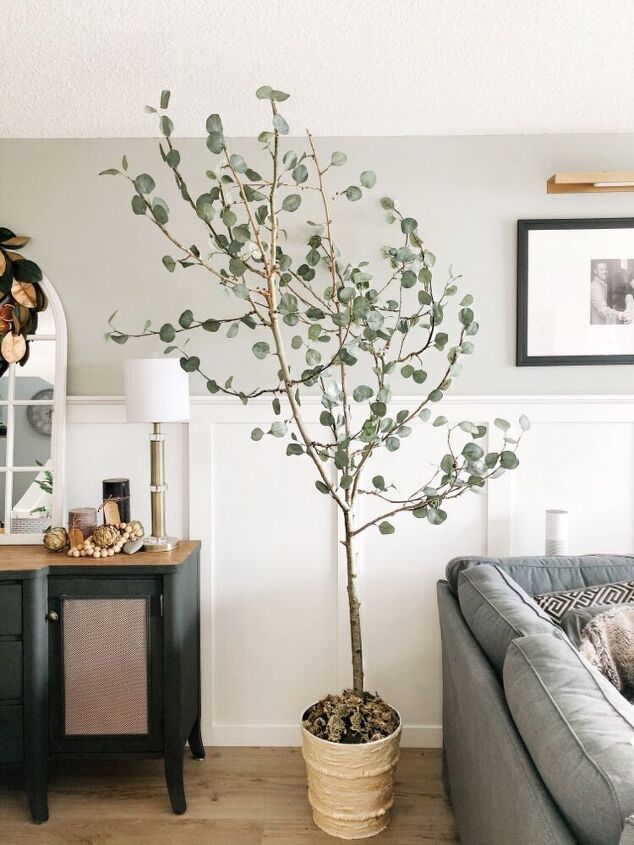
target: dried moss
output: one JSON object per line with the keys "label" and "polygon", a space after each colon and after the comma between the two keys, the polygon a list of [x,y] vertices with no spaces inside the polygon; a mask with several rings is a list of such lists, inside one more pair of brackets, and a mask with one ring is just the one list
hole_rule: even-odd
{"label": "dried moss", "polygon": [[302,724],[308,732],[317,737],[332,742],[354,744],[366,743],[382,739],[393,733],[399,727],[399,718],[395,710],[378,696],[367,693],[361,698],[349,689],[339,694],[328,695],[308,710]]}

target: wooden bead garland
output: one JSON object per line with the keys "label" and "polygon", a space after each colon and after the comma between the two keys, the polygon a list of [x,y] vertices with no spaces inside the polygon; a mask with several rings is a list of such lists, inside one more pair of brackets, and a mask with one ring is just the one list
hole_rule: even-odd
{"label": "wooden bead garland", "polygon": [[113,556],[121,552],[125,543],[131,540],[141,539],[144,535],[144,529],[141,523],[135,520],[128,523],[124,522],[119,523],[118,526],[114,526],[117,530],[118,536],[115,542],[108,547],[101,547],[95,540],[94,534],[86,538],[81,546],[71,546],[67,553],[68,557],[91,557],[95,559],[99,559]]}

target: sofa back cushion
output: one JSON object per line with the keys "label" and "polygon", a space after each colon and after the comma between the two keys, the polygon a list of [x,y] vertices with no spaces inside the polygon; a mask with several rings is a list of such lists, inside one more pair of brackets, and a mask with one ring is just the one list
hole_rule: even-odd
{"label": "sofa back cushion", "polygon": [[482,565],[461,571],[458,583],[458,595],[461,611],[468,626],[497,673],[501,677],[507,649],[510,642],[516,638],[530,634],[545,633],[554,634],[558,629],[545,613],[521,587],[500,568],[488,565]]}
{"label": "sofa back cushion", "polygon": [[464,557],[452,559],[446,567],[446,576],[453,590],[457,595],[460,572],[482,565],[493,565],[505,572],[530,595],[582,588],[590,585],[603,584],[634,579],[634,556],[608,555],[589,555],[578,557],[512,557],[506,558]]}
{"label": "sofa back cushion", "polygon": [[504,667],[504,688],[509,708],[524,742],[543,780],[574,834],[582,845],[618,845],[627,817],[634,813],[634,708],[595,670],[585,661],[565,637],[536,635],[516,640],[510,644]]}

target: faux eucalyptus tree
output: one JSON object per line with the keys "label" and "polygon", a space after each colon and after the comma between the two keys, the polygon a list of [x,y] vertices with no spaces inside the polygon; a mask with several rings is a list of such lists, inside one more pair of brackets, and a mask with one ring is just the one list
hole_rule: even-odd
{"label": "faux eucalyptus tree", "polygon": [[[165,354],[178,352],[183,369],[204,378],[208,391],[235,397],[245,404],[257,397],[270,397],[272,421],[267,431],[255,427],[250,437],[257,442],[267,435],[286,442],[286,454],[313,462],[318,493],[330,496],[340,510],[344,525],[354,693],[363,696],[364,682],[360,605],[356,582],[356,542],[361,533],[373,528],[386,535],[395,532],[392,518],[403,512],[438,526],[446,520],[445,502],[484,487],[486,481],[518,466],[516,451],[521,434],[511,438],[509,422],[496,420],[503,441],[498,452],[483,450],[487,426],[469,420],[453,424],[431,412],[459,373],[461,356],[472,354],[478,327],[468,294],[455,307],[458,319],[454,339],[440,329],[458,289],[453,273],[439,285],[433,280],[434,255],[425,248],[416,219],[403,214],[393,199],[380,198],[381,213],[394,228],[393,244],[380,248],[369,235],[366,258],[383,258],[381,275],[373,278],[368,260],[345,260],[340,251],[333,220],[332,202],[357,202],[376,185],[375,173],[366,169],[352,185],[327,186],[348,157],[336,150],[323,161],[309,132],[305,141],[285,139],[290,129],[279,108],[289,95],[264,85],[255,94],[270,106],[270,127],[257,136],[270,166],[263,176],[238,153],[230,153],[219,114],[209,115],[206,125],[210,166],[206,172],[207,186],[201,193],[191,191],[184,178],[168,113],[169,91],[162,91],[159,108],[145,107],[159,117],[161,157],[198,226],[197,243],[189,245],[172,232],[168,204],[155,193],[155,180],[147,173],[132,176],[125,156],[120,168],[103,171],[127,179],[132,190],[132,211],[150,221],[170,243],[170,252],[161,259],[168,273],[199,266],[236,301],[236,314],[229,318],[198,316],[185,309],[176,322],[154,329],[149,321],[138,334],[117,328],[111,315],[107,338],[121,345],[133,337],[157,336],[165,345]],[[385,476],[371,473],[372,459],[380,452],[396,453],[410,435],[415,420],[446,428],[446,448],[431,472],[411,492],[401,493]],[[246,336],[264,376],[256,389],[241,388],[232,377],[220,381],[181,340],[185,334],[222,331],[231,339]],[[296,234],[302,233],[303,257],[297,262],[287,228],[308,194],[319,198],[319,220],[298,222]],[[413,407],[393,410],[391,382],[397,373],[414,384],[417,397]],[[320,435],[305,422],[301,400],[309,390],[321,397]],[[356,526],[352,516],[359,497],[370,497],[382,505],[380,514]],[[431,388],[426,387],[429,356],[442,364]],[[520,430],[528,429],[528,419],[521,417]]]}

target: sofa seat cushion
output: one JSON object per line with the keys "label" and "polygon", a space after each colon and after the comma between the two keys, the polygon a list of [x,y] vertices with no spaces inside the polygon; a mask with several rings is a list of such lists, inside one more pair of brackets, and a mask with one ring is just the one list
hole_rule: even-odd
{"label": "sofa seat cushion", "polygon": [[587,663],[565,637],[534,635],[510,643],[504,667],[504,688],[509,708],[524,742],[543,780],[574,834],[582,845],[618,845],[626,820],[634,811],[634,709],[610,684],[604,677]]}
{"label": "sofa seat cushion", "polygon": [[576,608],[584,608],[599,604],[603,605],[634,604],[634,580],[615,583],[598,584],[573,590],[552,592],[534,595],[535,600],[555,622],[560,623],[563,616],[567,611]]}
{"label": "sofa seat cushion", "polygon": [[501,677],[507,649],[510,642],[516,638],[530,634],[545,633],[556,634],[559,629],[525,591],[502,569],[487,564],[461,571],[458,586],[458,595],[461,611],[468,626],[497,673]]}
{"label": "sofa seat cushion", "polygon": [[588,555],[576,557],[512,557],[506,558],[464,557],[452,559],[446,567],[446,576],[455,594],[457,594],[459,576],[461,571],[482,565],[493,565],[504,571],[530,595],[566,590],[578,589],[591,585],[622,581],[634,579],[634,556],[612,555]]}

